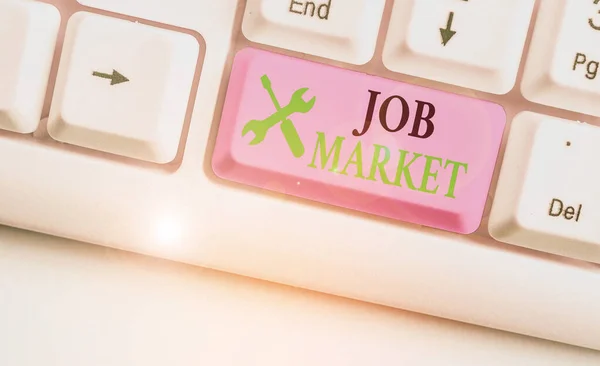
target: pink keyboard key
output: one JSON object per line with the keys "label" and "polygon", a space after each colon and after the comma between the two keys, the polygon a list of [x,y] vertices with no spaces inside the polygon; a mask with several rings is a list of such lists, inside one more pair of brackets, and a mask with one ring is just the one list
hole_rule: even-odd
{"label": "pink keyboard key", "polygon": [[228,89],[212,164],[216,175],[228,180],[363,212],[460,233],[472,233],[480,224],[505,125],[506,116],[501,106],[487,102],[254,49],[244,49],[236,55]]}

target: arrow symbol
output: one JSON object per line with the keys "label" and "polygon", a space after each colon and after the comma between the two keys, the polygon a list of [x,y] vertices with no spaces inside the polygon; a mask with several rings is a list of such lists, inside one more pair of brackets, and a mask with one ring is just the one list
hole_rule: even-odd
{"label": "arrow symbol", "polygon": [[451,30],[453,20],[454,16],[454,12],[450,12],[448,18],[446,28],[440,28],[441,38],[442,36],[442,42],[443,46],[447,46],[446,45],[449,41],[456,33],[456,31]]}
{"label": "arrow symbol", "polygon": [[92,75],[96,77],[98,77],[106,79],[110,79],[111,81],[110,86],[122,83],[127,82],[130,80],[115,70],[113,68],[113,72],[112,74],[108,74],[94,71]]}

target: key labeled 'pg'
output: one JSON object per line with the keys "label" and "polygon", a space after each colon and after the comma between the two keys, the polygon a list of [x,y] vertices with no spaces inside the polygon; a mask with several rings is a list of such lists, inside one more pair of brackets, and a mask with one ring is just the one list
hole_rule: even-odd
{"label": "key labeled 'pg'", "polygon": [[573,65],[572,70],[575,71],[582,68],[585,72],[585,77],[590,80],[594,80],[596,77],[598,72],[598,68],[600,64],[599,61],[589,60],[585,54],[581,53],[577,53]]}

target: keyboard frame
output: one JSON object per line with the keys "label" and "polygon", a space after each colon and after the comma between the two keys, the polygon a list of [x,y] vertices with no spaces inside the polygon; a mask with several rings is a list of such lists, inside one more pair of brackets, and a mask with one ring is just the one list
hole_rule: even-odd
{"label": "keyboard frame", "polygon": [[[487,234],[487,221],[510,125],[515,115],[524,110],[600,125],[600,119],[528,102],[520,94],[520,83],[539,3],[536,4],[515,87],[506,95],[489,94],[395,73],[385,69],[380,59],[393,1],[387,0],[374,58],[366,65],[356,66],[248,42],[240,32],[245,0],[223,0],[211,3],[211,11],[207,12],[202,2],[181,0],[150,0],[142,7],[134,0],[84,0],[87,5],[102,5],[103,11],[77,5],[73,0],[43,0],[60,6],[64,25],[65,11],[84,10],[119,17],[121,13],[141,19],[147,23],[202,36],[201,50],[205,52],[195,89],[194,110],[187,135],[187,143],[175,170],[153,169],[140,162],[124,162],[108,154],[81,153],[80,149],[65,149],[38,142],[37,137],[0,133],[0,175],[12,178],[0,180],[0,222],[8,225],[103,246],[111,247],[342,296],[594,349],[600,350],[600,292],[600,266],[498,242]],[[232,61],[236,51],[247,46],[268,50],[374,75],[494,102],[504,106],[507,113],[507,125],[482,224],[476,233],[466,236],[386,219],[224,181],[215,176],[211,167],[212,153]]]}

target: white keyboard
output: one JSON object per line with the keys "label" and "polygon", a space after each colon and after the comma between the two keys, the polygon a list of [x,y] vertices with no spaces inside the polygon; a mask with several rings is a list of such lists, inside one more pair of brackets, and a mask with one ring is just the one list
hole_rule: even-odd
{"label": "white keyboard", "polygon": [[595,158],[600,155],[600,81],[596,80],[600,63],[600,2],[596,0],[168,0],[0,0],[0,223],[98,245],[107,246],[579,346],[600,350],[600,193]]}

